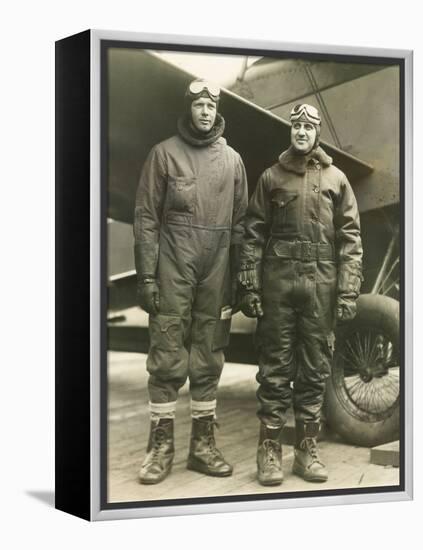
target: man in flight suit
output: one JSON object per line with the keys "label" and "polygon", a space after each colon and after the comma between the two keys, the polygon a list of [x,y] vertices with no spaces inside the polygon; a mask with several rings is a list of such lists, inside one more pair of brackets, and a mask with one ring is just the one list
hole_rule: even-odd
{"label": "man in flight suit", "polygon": [[330,373],[334,347],[334,328],[336,320],[345,321],[354,318],[361,282],[362,250],[358,209],[352,189],[345,175],[332,164],[332,160],[319,146],[321,120],[317,109],[307,104],[294,106],[291,115],[291,147],[281,154],[277,163],[262,174],[249,204],[245,226],[245,236],[238,278],[242,291],[241,309],[247,316],[258,317],[257,340],[259,351],[258,392],[258,416],[261,422],[257,456],[258,480],[263,485],[279,485],[283,479],[282,464],[281,431],[286,421],[286,410],[293,404],[296,427],[295,457],[293,472],[308,481],[327,481],[328,473],[318,454],[316,444],[326,379]]}
{"label": "man in flight suit", "polygon": [[178,134],[153,147],[143,168],[136,199],[134,230],[139,303],[149,314],[150,347],[147,362],[151,425],[147,454],[139,474],[141,483],[151,484],[161,482],[170,471],[174,454],[173,428],[178,391],[189,377],[191,398],[192,429],[187,468],[214,476],[231,476],[232,469],[216,446],[214,436],[216,392],[224,361],[223,348],[228,345],[233,297],[233,279],[236,287],[236,271],[231,268],[243,237],[243,222],[248,200],[246,175],[241,156],[228,146],[223,136],[225,121],[218,111],[220,90],[217,85],[199,79],[189,85],[185,95],[185,111],[178,121]]}

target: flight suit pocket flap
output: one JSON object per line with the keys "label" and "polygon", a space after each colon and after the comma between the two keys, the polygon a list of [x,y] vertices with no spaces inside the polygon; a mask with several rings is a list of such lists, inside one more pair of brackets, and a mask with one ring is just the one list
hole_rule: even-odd
{"label": "flight suit pocket flap", "polygon": [[150,316],[149,323],[151,343],[152,346],[166,351],[173,351],[181,348],[183,344],[182,333],[182,326],[180,317],[164,315],[159,314],[155,316]]}
{"label": "flight suit pocket flap", "polygon": [[190,189],[192,185],[194,185],[196,181],[196,177],[194,176],[175,176],[169,175],[168,179],[170,184],[172,184],[179,191],[185,191]]}
{"label": "flight suit pocket flap", "polygon": [[280,208],[284,207],[292,201],[296,199],[298,195],[298,193],[294,192],[288,192],[284,190],[283,190],[278,189],[274,190],[271,196],[271,200],[274,204]]}
{"label": "flight suit pocket flap", "polygon": [[158,315],[158,323],[160,327],[161,332],[168,332],[169,328],[169,327],[176,326],[180,326],[181,322],[180,318],[178,317],[170,317],[166,316]]}
{"label": "flight suit pocket flap", "polygon": [[213,341],[212,351],[216,351],[224,348],[229,345],[230,334],[231,318],[221,319],[216,320]]}
{"label": "flight suit pocket flap", "polygon": [[196,201],[196,178],[192,176],[169,176],[168,181],[168,209],[186,213],[193,214]]}

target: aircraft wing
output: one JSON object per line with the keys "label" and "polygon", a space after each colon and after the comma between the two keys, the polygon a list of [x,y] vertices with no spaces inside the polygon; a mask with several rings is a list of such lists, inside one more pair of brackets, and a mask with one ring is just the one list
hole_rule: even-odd
{"label": "aircraft wing", "polygon": [[[142,166],[152,146],[176,133],[176,120],[183,110],[183,97],[187,85],[195,76],[171,64],[152,52],[140,49],[112,48],[108,50],[106,104],[108,145],[107,179],[109,192],[108,217],[132,224],[135,195]],[[251,194],[261,173],[276,161],[281,151],[285,150],[290,144],[290,124],[272,113],[226,90],[222,90],[221,112],[226,121],[225,137],[230,145],[241,154],[246,168]],[[335,165],[345,172],[352,184],[372,171],[370,165],[328,144],[322,143],[324,149],[333,157]]]}

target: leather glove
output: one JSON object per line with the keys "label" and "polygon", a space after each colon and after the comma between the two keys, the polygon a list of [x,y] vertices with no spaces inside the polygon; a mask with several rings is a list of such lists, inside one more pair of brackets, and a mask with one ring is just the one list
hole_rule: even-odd
{"label": "leather glove", "polygon": [[137,294],[138,302],[141,308],[150,314],[155,315],[159,312],[159,299],[160,297],[159,288],[155,279],[145,279],[144,281],[138,284],[137,290]]}
{"label": "leather glove", "polygon": [[337,310],[336,312],[337,320],[341,322],[350,321],[356,316],[357,308],[356,304],[356,300],[353,298],[339,296],[337,300]]}
{"label": "leather glove", "polygon": [[247,291],[258,291],[261,287],[258,270],[255,266],[252,268],[244,269],[239,272],[237,276],[238,282],[242,290]]}
{"label": "leather glove", "polygon": [[248,317],[253,318],[262,317],[264,314],[262,307],[260,295],[256,292],[246,292],[242,297],[240,303],[240,308],[243,313]]}

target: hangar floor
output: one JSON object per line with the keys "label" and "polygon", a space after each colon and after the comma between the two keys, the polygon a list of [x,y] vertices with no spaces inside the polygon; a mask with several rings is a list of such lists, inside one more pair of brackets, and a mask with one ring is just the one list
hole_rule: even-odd
{"label": "hangar floor", "polygon": [[108,501],[114,503],[228,495],[240,495],[373,487],[394,486],[399,485],[399,468],[370,464],[370,450],[345,444],[334,436],[330,436],[319,444],[322,457],[330,472],[330,480],[326,483],[317,485],[306,482],[292,474],[293,448],[284,444],[284,484],[278,487],[262,487],[257,483],[255,473],[255,458],[258,429],[258,422],[255,415],[256,366],[251,365],[226,363],[219,388],[218,409],[218,419],[220,426],[217,436],[218,444],[228,461],[234,465],[234,475],[228,478],[212,478],[187,470],[185,466],[190,432],[189,397],[187,386],[182,389],[178,403],[175,435],[176,455],[171,475],[160,484],[151,486],[138,484],[137,475],[147,442],[149,425],[146,385],[147,377],[144,354],[117,352],[108,352],[109,406],[108,421]]}

